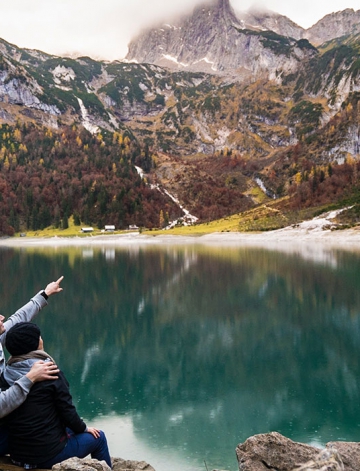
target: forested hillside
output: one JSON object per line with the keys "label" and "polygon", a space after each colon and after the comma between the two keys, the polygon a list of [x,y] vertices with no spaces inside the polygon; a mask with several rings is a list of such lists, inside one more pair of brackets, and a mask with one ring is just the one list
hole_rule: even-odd
{"label": "forested hillside", "polygon": [[67,228],[68,218],[73,214],[76,224],[95,225],[101,228],[106,224],[112,224],[119,228],[126,228],[131,224],[149,227],[159,227],[159,216],[161,211],[169,217],[176,217],[182,213],[171,200],[156,189],[152,189],[139,176],[132,162],[137,158],[140,162],[147,159],[135,141],[127,135],[116,133],[108,133],[92,135],[82,127],[67,127],[59,132],[29,124],[19,124],[15,126],[1,125],[0,130],[0,233],[11,235],[16,231],[30,229],[36,230],[52,225],[58,228]]}

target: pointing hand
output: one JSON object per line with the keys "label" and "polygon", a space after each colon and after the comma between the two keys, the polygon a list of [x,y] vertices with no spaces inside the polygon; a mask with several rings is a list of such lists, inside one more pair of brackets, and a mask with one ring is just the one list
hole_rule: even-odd
{"label": "pointing hand", "polygon": [[64,277],[65,276],[61,276],[55,283],[55,281],[48,284],[44,290],[47,296],[51,296],[52,295],[60,292],[64,289],[60,287],[61,280],[62,281]]}

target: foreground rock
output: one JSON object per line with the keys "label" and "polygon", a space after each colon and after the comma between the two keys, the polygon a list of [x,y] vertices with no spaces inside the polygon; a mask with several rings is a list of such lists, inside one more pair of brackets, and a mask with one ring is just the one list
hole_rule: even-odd
{"label": "foreground rock", "polygon": [[291,471],[300,463],[304,463],[315,458],[320,450],[311,446],[294,442],[287,438],[276,432],[256,435],[247,439],[244,443],[237,446],[236,453],[240,471],[259,471],[273,469],[284,471]]}
{"label": "foreground rock", "polygon": [[[54,471],[111,471],[107,464],[103,461],[99,461],[94,459],[87,459],[71,458],[56,465],[51,469]],[[112,458],[113,470],[116,471],[155,471],[153,467],[144,461],[136,461],[126,460],[119,458]]]}
{"label": "foreground rock", "polygon": [[360,471],[360,443],[356,442],[329,442],[324,450],[308,445],[295,442],[287,438],[276,432],[271,433],[255,435],[236,447],[236,453],[239,467],[239,471],[310,471],[314,470],[329,471]]}
{"label": "foreground rock", "polygon": [[[81,458],[71,458],[53,466],[52,471],[110,471],[109,467],[105,462],[89,458],[79,459]],[[155,471],[153,467],[144,461],[136,461],[126,460],[119,458],[112,458],[113,470],[116,471]],[[0,471],[23,471],[23,468],[21,468],[12,464],[10,459],[8,456],[0,457]]]}
{"label": "foreground rock", "polygon": [[304,464],[297,467],[294,471],[310,471],[314,470],[331,471],[344,471],[344,467],[343,462],[339,454],[336,449],[329,448],[321,451],[316,458]]}
{"label": "foreground rock", "polygon": [[144,461],[136,461],[124,460],[120,458],[113,458],[113,470],[116,471],[125,471],[129,470],[136,471],[155,471],[153,467],[146,462]]}
{"label": "foreground rock", "polygon": [[110,471],[109,466],[103,461],[99,461],[95,459],[87,458],[83,459],[77,458],[71,458],[53,466],[53,471]]}

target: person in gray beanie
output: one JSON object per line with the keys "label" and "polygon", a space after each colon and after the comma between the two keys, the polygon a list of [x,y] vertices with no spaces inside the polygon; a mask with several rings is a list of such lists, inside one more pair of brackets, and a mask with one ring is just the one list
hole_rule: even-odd
{"label": "person in gray beanie", "polygon": [[[36,468],[47,469],[60,462],[72,457],[83,458],[89,454],[95,459],[106,462],[111,469],[112,465],[105,434],[101,430],[91,427],[87,427],[76,411],[69,389],[69,385],[61,369],[58,375],[58,379],[40,382],[33,387],[24,403],[7,416],[6,420],[9,432],[9,453],[13,463],[27,469]],[[47,361],[54,361],[49,354],[44,351],[44,346],[39,327],[35,324],[24,322],[16,325],[9,330],[6,339],[6,348],[11,355],[4,372],[0,379],[0,387],[5,389],[10,386],[28,371],[34,363],[40,359]]]}
{"label": "person in gray beanie", "polygon": [[[23,376],[18,379],[10,388],[5,391],[0,390],[0,419],[6,416],[24,402],[30,390],[35,383],[56,377],[59,371],[56,364],[52,362],[45,362],[41,360],[34,363],[31,369]],[[5,343],[7,332],[11,327],[21,322],[30,322],[48,303],[48,298],[53,295],[59,293],[63,290],[59,285],[63,279],[62,276],[56,281],[50,282],[45,289],[36,294],[30,301],[19,309],[10,317],[6,321],[4,316],[0,314],[0,374],[3,373],[5,366],[5,358],[3,350]],[[0,422],[0,456],[8,453],[8,435],[6,427]]]}
{"label": "person in gray beanie", "polygon": [[38,349],[40,337],[41,335],[39,327],[35,324],[28,322],[23,322],[16,324],[8,331],[5,342],[5,346],[9,353],[13,356],[19,356]]}

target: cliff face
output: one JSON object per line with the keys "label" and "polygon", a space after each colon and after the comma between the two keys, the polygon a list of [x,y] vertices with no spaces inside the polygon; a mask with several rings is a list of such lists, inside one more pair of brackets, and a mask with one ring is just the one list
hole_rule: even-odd
{"label": "cliff face", "polygon": [[191,71],[201,71],[216,74],[237,73],[239,78],[264,76],[271,78],[284,71],[288,72],[295,71],[299,62],[309,57],[315,52],[309,48],[299,47],[296,40],[277,36],[264,31],[276,23],[278,18],[282,18],[285,29],[296,37],[301,37],[301,29],[278,15],[270,15],[262,19],[259,15],[253,14],[238,20],[228,0],[218,0],[211,3],[197,7],[191,15],[180,20],[175,24],[167,25],[147,31],[130,43],[126,60],[142,63],[151,63],[172,68],[185,69]]}
{"label": "cliff face", "polygon": [[149,30],[130,43],[127,60],[142,63],[151,63],[183,68],[190,68],[197,69],[203,68],[217,72],[222,65],[219,56],[227,55],[230,51],[230,42],[234,32],[234,27],[242,28],[230,6],[229,0],[221,0],[209,4],[205,4],[197,7],[191,16],[183,18],[173,24],[167,24],[155,29]]}

